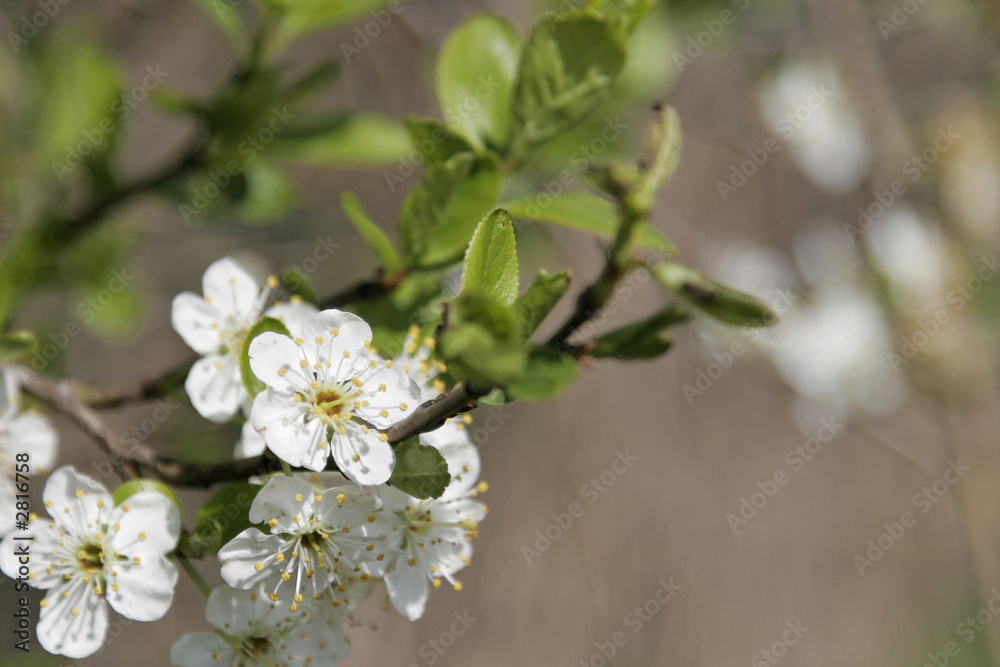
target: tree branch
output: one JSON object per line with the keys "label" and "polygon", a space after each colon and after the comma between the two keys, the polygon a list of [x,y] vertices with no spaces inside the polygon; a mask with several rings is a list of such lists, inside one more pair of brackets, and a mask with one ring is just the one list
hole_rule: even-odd
{"label": "tree branch", "polygon": [[72,421],[109,456],[112,464],[123,481],[142,476],[130,456],[118,455],[124,449],[117,437],[96,413],[79,401],[72,382],[50,380],[26,370],[21,370],[22,389],[29,395],[43,402]]}
{"label": "tree branch", "polygon": [[395,444],[410,436],[434,430],[440,426],[445,420],[474,407],[476,399],[489,392],[481,392],[468,388],[463,382],[459,382],[448,391],[431,400],[420,405],[413,413],[403,420],[391,426],[383,431],[388,437],[390,443]]}

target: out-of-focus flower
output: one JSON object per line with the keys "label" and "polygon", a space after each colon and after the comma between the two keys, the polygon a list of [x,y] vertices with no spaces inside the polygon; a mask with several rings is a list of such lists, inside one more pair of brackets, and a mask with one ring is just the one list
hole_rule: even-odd
{"label": "out-of-focus flower", "polygon": [[321,615],[306,609],[291,612],[270,601],[263,588],[240,590],[224,586],[213,590],[206,605],[205,618],[217,631],[187,633],[176,641],[170,650],[170,662],[175,667],[252,667],[276,665],[291,667],[333,667],[349,655],[350,647],[339,624],[330,622]]}
{"label": "out-of-focus flower", "polygon": [[[34,475],[48,471],[56,462],[58,446],[58,436],[47,417],[38,412],[22,410],[20,406],[20,384],[16,369],[5,367],[0,372],[0,537],[12,532],[15,527],[17,500],[17,472]],[[18,460],[18,453],[23,456]]]}
{"label": "out-of-focus flower", "polygon": [[867,138],[854,110],[847,90],[834,66],[825,60],[802,59],[789,62],[780,67],[770,84],[764,88],[760,97],[761,112],[780,137],[790,145],[793,158],[803,173],[820,188],[832,194],[842,194],[855,190],[870,170],[873,157]]}

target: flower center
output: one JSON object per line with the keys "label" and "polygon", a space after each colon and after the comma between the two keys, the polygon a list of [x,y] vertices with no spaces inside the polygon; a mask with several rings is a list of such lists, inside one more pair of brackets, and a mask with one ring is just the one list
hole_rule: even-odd
{"label": "flower center", "polygon": [[272,665],[271,658],[273,658],[275,652],[275,648],[269,636],[258,636],[245,638],[239,648],[239,652],[248,659],[238,664],[258,666],[261,665]]}
{"label": "flower center", "polygon": [[220,338],[222,345],[221,354],[228,354],[232,355],[238,359],[242,351],[246,337],[252,327],[233,322],[230,322],[228,328],[220,332]]}
{"label": "flower center", "polygon": [[81,566],[92,572],[103,567],[103,549],[101,545],[93,543],[89,543],[80,548],[77,553],[77,559]]}
{"label": "flower center", "polygon": [[335,416],[340,415],[344,408],[344,397],[335,391],[328,390],[317,394],[314,399],[314,404],[328,416]]}

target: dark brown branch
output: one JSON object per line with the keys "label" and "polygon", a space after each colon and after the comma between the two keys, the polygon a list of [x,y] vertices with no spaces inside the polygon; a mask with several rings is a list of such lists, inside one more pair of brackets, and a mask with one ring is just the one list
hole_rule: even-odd
{"label": "dark brown branch", "polygon": [[73,384],[69,382],[50,380],[25,370],[22,374],[22,388],[29,395],[46,404],[72,421],[106,453],[121,478],[125,480],[141,476],[137,467],[131,457],[122,455],[123,447],[117,437],[94,411],[79,402]]}
{"label": "dark brown branch", "polygon": [[131,383],[101,386],[72,382],[71,384],[80,403],[96,409],[107,409],[119,407],[125,404],[161,398],[177,387],[183,384],[188,372],[198,357],[192,357],[159,376]]}
{"label": "dark brown branch", "polygon": [[78,395],[78,385],[70,381],[50,379],[25,370],[22,374],[22,388],[26,393],[67,417],[94,441],[108,456],[109,460],[123,480],[141,476],[140,469],[147,471],[159,479],[179,486],[196,487],[207,487],[216,482],[241,480],[280,469],[280,464],[266,456],[206,465],[196,465],[181,463],[170,457],[162,455],[147,445],[138,442],[126,447],[93,409],[82,403]]}
{"label": "dark brown branch", "polygon": [[475,401],[488,392],[480,392],[470,389],[460,381],[447,392],[419,406],[410,416],[386,429],[384,433],[388,436],[389,442],[395,444],[409,436],[426,432],[436,429],[447,419],[455,416],[475,406]]}
{"label": "dark brown branch", "polygon": [[[25,370],[23,374],[22,386],[25,392],[71,420],[105,452],[123,480],[141,476],[140,469],[148,472],[162,481],[185,487],[208,487],[215,483],[229,481],[244,481],[250,477],[280,470],[280,463],[266,455],[253,458],[201,465],[183,463],[157,452],[146,444],[136,442],[127,447],[120,442],[115,434],[92,408],[82,402],[78,394],[79,385],[70,381],[50,379]],[[409,436],[433,430],[445,420],[473,407],[476,399],[483,395],[460,383],[436,399],[423,404],[406,419],[385,430],[391,443],[397,443]]]}

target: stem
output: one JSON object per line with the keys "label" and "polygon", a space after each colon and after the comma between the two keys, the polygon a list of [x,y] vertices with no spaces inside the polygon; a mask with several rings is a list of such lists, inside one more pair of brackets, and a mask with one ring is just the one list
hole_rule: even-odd
{"label": "stem", "polygon": [[163,397],[176,387],[181,386],[191,367],[199,357],[192,357],[159,376],[129,384],[102,386],[96,386],[73,383],[77,395],[81,403],[96,409],[116,408],[129,403],[155,399]]}
{"label": "stem", "polygon": [[470,389],[463,382],[459,382],[447,392],[421,405],[407,418],[391,426],[383,431],[388,437],[388,441],[393,444],[398,443],[409,436],[434,430],[446,420],[475,406],[475,400],[489,392]]}
{"label": "stem", "polygon": [[[60,241],[67,243],[95,226],[110,211],[135,196],[158,189],[194,169],[200,165],[203,143],[199,141],[192,145],[179,160],[156,173],[127,185],[100,199],[74,217],[61,219],[55,218],[49,224],[49,231],[58,231],[61,235]],[[48,233],[43,232],[48,237]]]}
{"label": "stem", "polygon": [[207,584],[187,557],[179,553],[175,552],[174,557],[206,598],[211,594],[211,589]]}
{"label": "stem", "polygon": [[72,421],[106,453],[120,478],[124,481],[142,476],[139,469],[130,457],[120,454],[124,449],[114,432],[107,426],[96,412],[79,402],[72,383],[50,381],[25,370],[22,374],[22,387],[27,394],[45,403],[58,412],[66,416]]}
{"label": "stem", "polygon": [[292,470],[290,464],[283,460],[281,462],[281,467],[283,472],[286,476],[291,477],[292,475]]}

